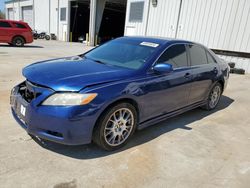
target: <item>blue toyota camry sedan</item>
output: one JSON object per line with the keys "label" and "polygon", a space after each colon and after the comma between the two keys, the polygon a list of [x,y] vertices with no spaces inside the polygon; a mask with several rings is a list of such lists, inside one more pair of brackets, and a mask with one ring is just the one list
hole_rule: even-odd
{"label": "blue toyota camry sedan", "polygon": [[202,45],[184,40],[163,39],[140,37],[122,37],[106,43],[86,53],[77,56],[44,61],[32,64],[24,68],[22,72],[26,80],[13,88],[10,99],[13,116],[28,133],[34,136],[63,144],[74,145],[86,144],[93,141],[105,150],[115,150],[125,145],[135,131],[184,112],[198,107],[202,107],[207,110],[213,110],[219,102],[221,94],[226,88],[229,75],[229,67],[210,50]]}

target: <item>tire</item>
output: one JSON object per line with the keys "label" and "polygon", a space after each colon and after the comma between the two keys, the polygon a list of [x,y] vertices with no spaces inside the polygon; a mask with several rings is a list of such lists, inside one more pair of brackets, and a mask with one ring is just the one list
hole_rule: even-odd
{"label": "tire", "polygon": [[237,68],[230,68],[230,73],[235,73],[235,69]]}
{"label": "tire", "polygon": [[228,64],[230,68],[235,68],[235,63],[233,62],[229,62]]}
{"label": "tire", "polygon": [[[217,106],[220,100],[222,92],[222,85],[220,83],[216,83],[210,91],[209,94],[208,98],[206,103],[202,108],[209,111],[215,109]],[[216,92],[217,92],[217,94],[213,93]]]}
{"label": "tire", "polygon": [[50,40],[50,36],[49,35],[45,35],[45,39],[48,40]]}
{"label": "tire", "polygon": [[51,40],[56,40],[58,38],[53,34],[51,34]]}
{"label": "tire", "polygon": [[234,73],[239,74],[245,75],[243,74],[245,74],[245,70],[240,68],[235,68],[234,71]]}
{"label": "tire", "polygon": [[[116,105],[112,107],[111,107],[104,112],[99,119],[93,133],[93,141],[104,150],[111,151],[116,150],[122,147],[126,144],[133,134],[136,128],[137,122],[137,112],[134,106],[128,103],[120,103]],[[128,119],[127,121],[125,120]]]}
{"label": "tire", "polygon": [[18,37],[14,37],[12,41],[12,45],[19,47],[25,46],[24,45],[25,41],[24,40],[22,37],[16,36]]}

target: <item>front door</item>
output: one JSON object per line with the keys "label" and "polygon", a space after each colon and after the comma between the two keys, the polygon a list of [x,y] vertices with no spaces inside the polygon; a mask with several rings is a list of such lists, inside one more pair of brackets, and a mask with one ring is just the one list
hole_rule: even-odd
{"label": "front door", "polygon": [[157,63],[167,63],[173,65],[173,72],[165,74],[150,73],[143,89],[145,93],[147,93],[144,97],[143,111],[144,116],[142,121],[149,119],[174,111],[183,107],[187,106],[188,102],[188,97],[190,89],[191,83],[191,72],[190,68],[188,64],[187,57],[186,48],[184,44],[176,44],[176,45],[169,47],[162,55],[158,60]]}

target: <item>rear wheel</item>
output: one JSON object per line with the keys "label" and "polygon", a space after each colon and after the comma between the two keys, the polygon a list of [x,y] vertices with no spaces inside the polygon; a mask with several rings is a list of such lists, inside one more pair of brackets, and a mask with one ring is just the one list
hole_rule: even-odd
{"label": "rear wheel", "polygon": [[100,117],[100,118],[95,129],[94,134],[94,139],[93,137],[94,142],[104,149],[109,151],[118,149],[119,148],[125,145],[134,132],[136,127],[137,119],[137,114],[136,110],[134,106],[128,103],[121,103],[109,109]]}
{"label": "rear wheel", "polygon": [[206,105],[203,106],[203,108],[207,110],[211,110],[215,109],[218,104],[219,101],[222,93],[222,87],[220,83],[216,83],[212,89],[211,90],[209,94],[209,97],[208,97]]}
{"label": "rear wheel", "polygon": [[13,41],[12,39],[12,44],[15,46],[21,47],[22,45],[23,47],[25,42],[23,38],[18,36],[19,37],[14,37]]}
{"label": "rear wheel", "polygon": [[50,36],[49,35],[45,35],[45,39],[48,40],[50,40]]}

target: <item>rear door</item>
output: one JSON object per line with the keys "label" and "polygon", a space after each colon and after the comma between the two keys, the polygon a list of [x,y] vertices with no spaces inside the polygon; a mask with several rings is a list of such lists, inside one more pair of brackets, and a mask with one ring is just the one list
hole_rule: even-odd
{"label": "rear door", "polygon": [[148,75],[149,78],[145,85],[144,89],[146,94],[144,100],[145,102],[143,111],[145,115],[148,119],[174,111],[188,105],[188,97],[191,84],[191,76],[190,78],[191,72],[190,67],[188,64],[188,58],[185,45],[183,44],[175,44],[167,49],[160,57],[156,63],[167,63],[173,65],[173,72],[164,74],[160,74],[152,73]]}
{"label": "rear door", "polygon": [[32,35],[31,34],[31,30],[27,24],[26,23],[18,22],[12,22],[13,30],[12,28],[14,35],[12,36],[17,35],[19,35],[25,38],[26,42],[28,38],[27,35],[28,34]]}
{"label": "rear door", "polygon": [[216,79],[218,72],[218,65],[216,62],[206,49],[199,45],[193,44],[191,45],[187,45],[188,48],[191,65],[192,71],[192,84],[189,99],[189,104],[192,104],[204,100],[208,93],[212,85],[214,80]]}
{"label": "rear door", "polygon": [[0,21],[0,40],[1,42],[5,42],[9,43],[11,40],[11,29],[12,27],[10,23],[6,21]]}

